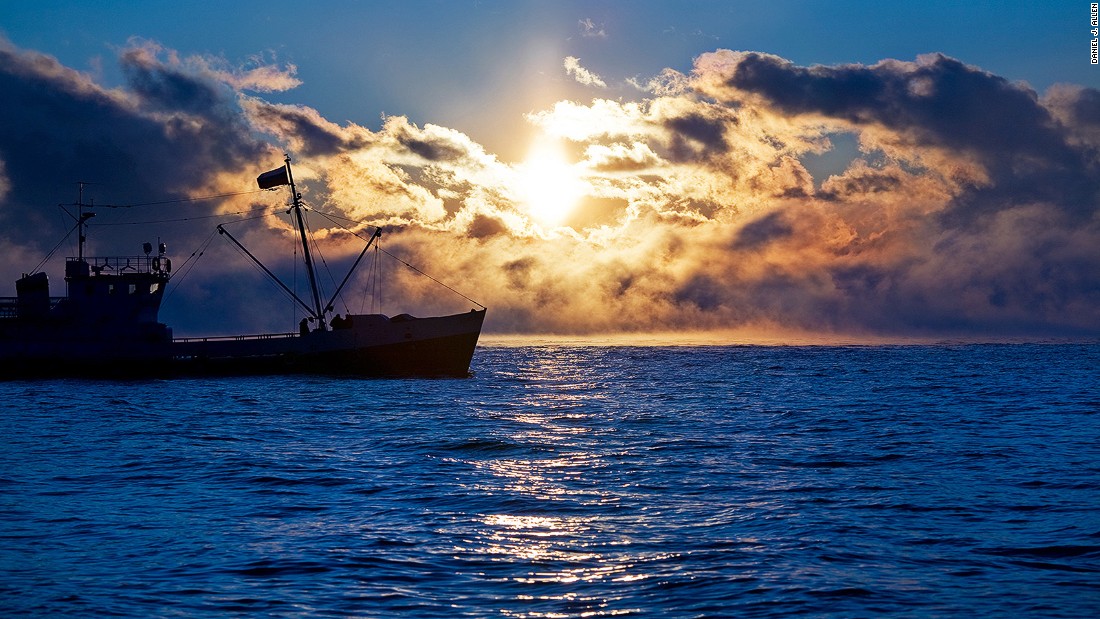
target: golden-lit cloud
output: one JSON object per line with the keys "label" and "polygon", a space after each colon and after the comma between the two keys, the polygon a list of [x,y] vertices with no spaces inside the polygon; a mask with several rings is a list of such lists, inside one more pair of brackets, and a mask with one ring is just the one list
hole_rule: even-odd
{"label": "golden-lit cloud", "polygon": [[569,55],[564,60],[564,67],[568,75],[572,77],[578,82],[584,85],[602,88],[606,88],[606,84],[599,76],[580,65],[580,59]]}
{"label": "golden-lit cloud", "polygon": [[[312,219],[315,235],[339,242],[330,259],[353,253],[359,243],[334,221],[384,226],[384,247],[489,307],[488,328],[495,332],[586,333],[755,329],[776,332],[894,335],[1095,335],[1100,332],[1100,216],[1100,95],[1093,89],[1062,85],[1043,94],[943,55],[861,64],[803,67],[774,55],[720,50],[698,57],[690,74],[667,70],[652,79],[636,78],[639,99],[564,101],[527,114],[529,155],[519,162],[504,162],[460,130],[388,115],[377,129],[331,121],[309,106],[271,103],[256,95],[261,83],[290,84],[294,67],[264,69],[262,61],[236,73],[215,59],[187,60],[143,41],[119,55],[130,81],[125,89],[109,90],[45,57],[5,47],[0,91],[51,91],[75,113],[78,139],[110,144],[115,162],[183,193],[229,188],[235,178],[246,184],[290,151],[306,203],[336,219]],[[9,190],[1,196],[5,220],[52,195],[24,183],[30,168],[12,150],[27,133],[9,117],[0,148]],[[466,305],[411,270],[396,268],[385,309],[425,314]],[[196,148],[207,158],[188,165],[189,184],[153,169],[167,152]],[[233,209],[284,200],[265,194],[232,199]],[[581,83],[595,76],[567,58],[566,69]],[[8,245],[46,243],[9,234]],[[812,161],[830,157],[836,167],[826,173]],[[248,233],[258,241],[265,226],[251,222]],[[836,144],[847,140],[854,145],[847,155]],[[266,226],[285,229],[273,213]],[[139,141],[112,139],[118,131]],[[73,137],[57,131],[58,145]],[[76,160],[65,163],[75,178]]]}

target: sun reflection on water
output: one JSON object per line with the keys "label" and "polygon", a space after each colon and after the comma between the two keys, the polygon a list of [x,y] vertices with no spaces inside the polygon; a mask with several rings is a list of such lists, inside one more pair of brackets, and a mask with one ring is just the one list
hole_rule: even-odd
{"label": "sun reflection on water", "polygon": [[626,553],[608,554],[603,546],[589,541],[601,535],[595,529],[602,526],[598,517],[489,514],[480,517],[485,533],[479,553],[519,568],[503,579],[524,587],[513,599],[532,605],[526,610],[502,610],[502,615],[510,617],[566,617],[611,616],[636,613],[639,609],[613,608],[620,597],[608,592],[606,588],[594,589],[589,587],[606,583],[626,583],[647,579],[648,575],[638,571],[635,562]]}
{"label": "sun reflection on water", "polygon": [[568,617],[637,614],[638,608],[624,608],[629,589],[677,569],[678,557],[652,540],[639,538],[650,512],[626,506],[640,506],[638,490],[621,464],[634,457],[616,445],[620,422],[612,413],[615,404],[608,400],[605,369],[575,360],[575,352],[562,349],[537,350],[506,377],[518,385],[519,396],[503,407],[484,413],[493,430],[484,442],[493,448],[463,459],[463,463],[481,472],[467,490],[479,499],[477,513],[465,513],[461,518],[470,528],[455,549],[456,555],[476,566],[486,579],[513,585],[511,599],[524,605],[500,612],[507,617]]}
{"label": "sun reflection on water", "polygon": [[565,560],[572,561],[591,561],[599,558],[597,554],[569,548],[568,543],[589,529],[585,518],[561,518],[537,516],[503,515],[484,515],[480,521],[487,527],[485,539],[487,543],[482,553],[522,558],[533,561]]}

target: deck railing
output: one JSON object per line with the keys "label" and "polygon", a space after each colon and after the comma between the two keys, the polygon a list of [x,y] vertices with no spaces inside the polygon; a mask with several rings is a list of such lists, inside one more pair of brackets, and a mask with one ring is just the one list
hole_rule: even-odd
{"label": "deck railing", "polygon": [[[83,260],[88,264],[92,274],[98,274],[102,273],[117,274],[129,272],[146,273],[160,272],[166,268],[167,257],[152,255],[132,256],[85,257]],[[78,262],[80,258],[70,257],[66,259],[67,263]]]}
{"label": "deck railing", "polygon": [[195,337],[177,338],[173,338],[173,343],[209,342],[228,341],[263,340],[272,339],[284,339],[297,337],[298,333],[289,332],[287,333],[276,333],[228,336]]}

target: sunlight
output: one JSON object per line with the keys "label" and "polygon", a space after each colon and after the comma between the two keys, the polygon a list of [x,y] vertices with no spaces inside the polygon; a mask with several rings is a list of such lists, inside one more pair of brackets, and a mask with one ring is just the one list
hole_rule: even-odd
{"label": "sunlight", "polygon": [[517,193],[521,201],[526,205],[531,216],[541,223],[547,225],[561,225],[572,211],[576,208],[578,201],[583,194],[583,185],[574,166],[567,161],[562,146],[557,142],[542,140],[534,145],[529,152],[525,161],[517,166]]}

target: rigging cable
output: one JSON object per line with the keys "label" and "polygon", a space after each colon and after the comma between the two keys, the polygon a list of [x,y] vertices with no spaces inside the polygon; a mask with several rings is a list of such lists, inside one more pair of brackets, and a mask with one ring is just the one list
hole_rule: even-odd
{"label": "rigging cable", "polygon": [[180,266],[177,270],[178,277],[174,277],[170,280],[171,286],[165,293],[162,302],[166,301],[177,290],[184,279],[185,280],[211,243],[217,231],[216,228]]}
{"label": "rigging cable", "polygon": [[474,300],[444,283],[403,260],[386,250],[380,249],[381,252],[396,260],[417,273],[428,278],[439,285],[449,290],[459,296],[477,305],[483,309],[488,309],[484,305]]}
{"label": "rigging cable", "polygon": [[[320,245],[317,241],[311,228],[309,228],[308,220],[305,221],[314,250],[320,258],[330,282],[334,287],[338,287],[332,275],[332,271],[326,261],[321,250]],[[326,214],[314,208],[309,206],[303,202],[302,205],[307,210],[323,216],[332,221]],[[346,300],[341,293],[339,302],[343,305],[345,313],[351,313]],[[352,235],[361,240],[366,240],[356,233],[352,231],[348,230]],[[346,230],[348,229],[340,223],[332,222]]]}
{"label": "rigging cable", "polygon": [[190,202],[194,202],[241,195],[245,195],[267,191],[263,189],[246,191],[235,192],[190,198],[186,198],[148,202],[118,205],[103,204],[95,205],[95,208],[130,208],[142,206],[150,206]]}
{"label": "rigging cable", "polygon": [[286,290],[280,284],[279,280],[273,278],[272,274],[264,272],[262,268],[256,263],[252,257],[247,255],[244,250],[234,244],[231,244],[234,250],[241,256],[250,258],[246,262],[258,273],[264,276],[265,280],[273,284],[286,299],[292,303],[297,302],[301,302],[296,299]]}
{"label": "rigging cable", "polygon": [[369,294],[371,298],[371,305],[370,309],[371,313],[382,314],[382,284],[381,271],[382,267],[380,257],[379,250],[381,243],[381,236],[375,240],[374,252],[370,259],[366,281],[367,285],[363,288],[364,298],[360,305],[365,305],[366,297]]}
{"label": "rigging cable", "polygon": [[77,223],[74,227],[67,232],[64,236],[50,251],[46,256],[30,273],[36,273],[47,262],[48,262],[64,242],[71,236],[72,232],[76,230],[80,223]]}
{"label": "rigging cable", "polygon": [[[114,222],[95,224],[100,227],[131,225],[143,225],[165,223],[175,223],[196,220],[218,218],[233,215],[240,215],[252,213],[263,210],[270,210],[269,206],[263,206],[241,211],[211,215],[206,215],[183,218],[156,220],[133,222]],[[261,217],[259,216],[255,217],[233,220],[223,223],[233,223],[250,219],[256,219]],[[271,213],[279,213],[282,208],[271,210]]]}
{"label": "rigging cable", "polygon": [[[423,275],[439,285],[482,308],[486,310],[486,306],[474,300],[469,297],[419,269],[384,249],[380,249],[381,252],[391,257],[417,273]],[[356,232],[333,220],[334,217],[355,223],[365,223],[339,216],[327,214],[312,208],[311,210],[327,218],[335,224],[343,228],[361,240],[366,240]]]}

